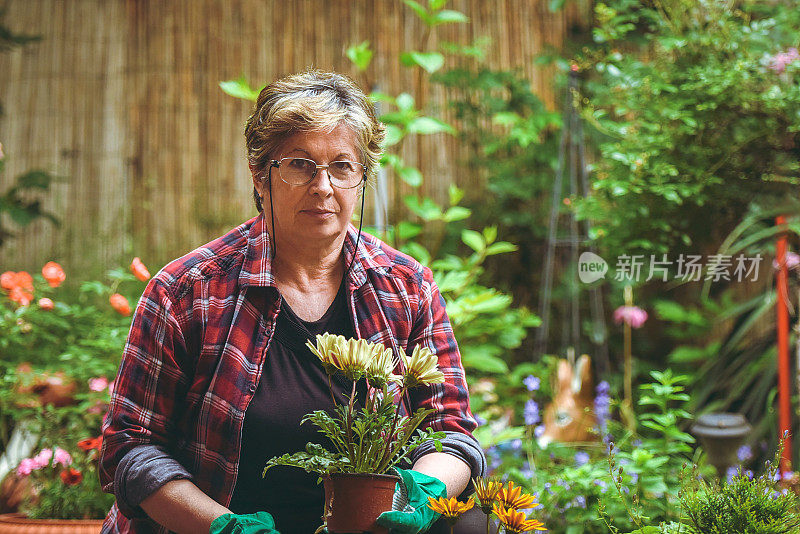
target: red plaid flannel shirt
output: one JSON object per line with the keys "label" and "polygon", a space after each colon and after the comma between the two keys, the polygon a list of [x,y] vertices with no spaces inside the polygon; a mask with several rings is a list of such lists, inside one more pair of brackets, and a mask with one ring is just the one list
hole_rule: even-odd
{"label": "red plaid flannel shirt", "polygon": [[[236,483],[244,414],[259,382],[263,361],[274,331],[279,299],[270,267],[270,247],[263,213],[206,245],[167,265],[151,280],[137,306],[104,425],[99,475],[104,491],[114,493],[114,473],[121,459],[133,448],[143,444],[163,445],[193,475],[196,486],[218,502],[228,506]],[[438,288],[429,269],[367,234],[362,235],[347,281],[348,302],[358,337],[408,352],[420,344],[437,354],[446,383],[416,390],[413,405],[436,410],[423,425],[470,435],[477,425],[470,411],[467,387],[459,352]],[[115,503],[106,519],[103,532],[167,532],[148,519],[127,519]],[[345,265],[350,264],[357,231],[350,225],[345,241]]]}

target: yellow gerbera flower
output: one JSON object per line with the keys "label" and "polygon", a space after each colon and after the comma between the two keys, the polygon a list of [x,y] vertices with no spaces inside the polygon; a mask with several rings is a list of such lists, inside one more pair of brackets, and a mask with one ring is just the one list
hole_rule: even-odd
{"label": "yellow gerbera flower", "polygon": [[534,519],[528,519],[525,514],[513,509],[505,509],[502,505],[494,504],[493,511],[498,517],[505,528],[505,531],[517,534],[535,530],[542,531],[547,529],[543,523]]}
{"label": "yellow gerbera flower", "polygon": [[498,481],[485,479],[482,477],[478,477],[473,480],[475,492],[481,507],[485,513],[488,513],[503,487],[502,483]]}
{"label": "yellow gerbera flower", "polygon": [[533,495],[522,493],[522,488],[517,486],[515,488],[513,481],[509,481],[507,486],[502,488],[495,498],[507,508],[511,508],[516,510],[534,508],[540,505],[536,503]]}
{"label": "yellow gerbera flower", "polygon": [[373,387],[381,388],[389,382],[402,382],[402,377],[392,372],[397,364],[391,349],[385,348],[381,345],[375,344],[373,353],[367,367],[366,372],[367,378]]}
{"label": "yellow gerbera flower", "polygon": [[438,368],[438,358],[427,348],[417,345],[409,358],[401,348],[400,356],[405,366],[405,373],[403,377],[405,387],[411,388],[419,386],[440,383],[444,383],[444,375]]}
{"label": "yellow gerbera flower", "polygon": [[456,518],[473,507],[474,503],[473,497],[471,497],[465,502],[460,502],[454,497],[449,498],[443,497],[436,499],[429,497],[428,500],[428,506],[429,508],[447,518]]}
{"label": "yellow gerbera flower", "polygon": [[351,380],[356,381],[368,374],[368,370],[376,358],[384,360],[382,353],[386,350],[382,345],[371,343],[363,339],[348,339],[344,337],[326,333],[326,334],[316,336],[317,343],[315,347],[308,341],[306,345],[320,360],[327,373],[331,373],[334,369],[339,371]]}
{"label": "yellow gerbera flower", "polygon": [[319,333],[316,337],[316,346],[309,341],[306,342],[306,345],[314,355],[318,357],[326,370],[330,372],[330,368],[341,369],[337,356],[337,352],[336,347],[347,340],[342,336],[326,333],[321,335]]}

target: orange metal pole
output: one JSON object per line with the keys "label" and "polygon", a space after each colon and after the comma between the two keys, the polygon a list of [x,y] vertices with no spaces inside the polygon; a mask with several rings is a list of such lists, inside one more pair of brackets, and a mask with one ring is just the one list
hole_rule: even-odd
{"label": "orange metal pole", "polygon": [[[778,239],[776,249],[776,259],[779,267],[776,280],[777,302],[778,371],[779,421],[781,436],[787,435],[783,449],[780,468],[781,472],[791,471],[792,448],[790,430],[791,426],[790,383],[789,338],[789,320],[787,300],[788,294],[788,270],[786,264],[787,237],[783,233]],[[778,216],[775,223],[780,226],[786,224],[785,216]]]}

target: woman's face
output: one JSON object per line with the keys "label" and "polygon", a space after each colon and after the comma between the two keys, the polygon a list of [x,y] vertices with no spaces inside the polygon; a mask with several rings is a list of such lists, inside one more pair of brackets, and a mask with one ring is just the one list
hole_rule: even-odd
{"label": "woman's face", "polygon": [[[273,168],[271,172],[275,231],[275,238],[280,242],[288,242],[297,247],[322,246],[345,233],[356,205],[360,188],[342,189],[332,186],[326,169],[320,169],[310,183],[299,186],[289,185],[279,178],[279,168]],[[300,132],[289,137],[278,150],[272,159],[278,160],[288,157],[299,157],[313,160],[320,166],[338,160],[362,161],[358,154],[355,134],[348,126],[340,125],[330,132],[322,131]],[[254,178],[254,185],[263,199],[262,204],[268,224],[270,220],[269,201],[270,190],[265,180],[261,182]]]}

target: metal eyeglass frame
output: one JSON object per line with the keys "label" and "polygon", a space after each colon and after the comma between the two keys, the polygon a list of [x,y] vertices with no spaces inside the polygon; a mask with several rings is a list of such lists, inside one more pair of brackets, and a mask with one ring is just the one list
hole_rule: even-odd
{"label": "metal eyeglass frame", "polygon": [[[334,187],[341,189],[353,189],[358,187],[367,181],[367,174],[366,167],[361,163],[348,160],[336,160],[326,165],[320,165],[315,161],[309,158],[293,157],[286,157],[279,160],[270,160],[270,167],[274,167],[279,169],[279,178],[288,185],[297,186],[303,186],[313,181],[320,169],[328,170],[331,164],[343,161],[360,165],[364,170],[360,181],[352,186],[346,187],[335,184],[332,179],[330,171],[328,171],[329,182]],[[294,184],[286,181],[280,172],[280,166],[284,160],[293,160],[295,159],[300,159],[311,162],[315,165],[314,171],[309,179],[305,182],[298,184]]]}

